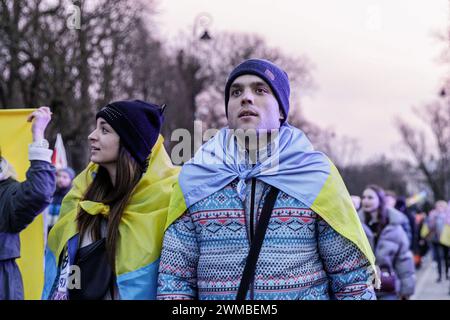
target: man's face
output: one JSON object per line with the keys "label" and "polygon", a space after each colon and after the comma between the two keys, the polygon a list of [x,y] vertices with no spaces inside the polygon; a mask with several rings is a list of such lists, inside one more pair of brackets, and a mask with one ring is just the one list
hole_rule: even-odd
{"label": "man's face", "polygon": [[228,104],[228,124],[230,129],[254,129],[258,130],[262,129],[266,130],[277,129],[280,127],[280,121],[283,117],[280,111],[279,105],[269,85],[262,79],[254,75],[242,75],[234,80],[230,88],[230,96]]}
{"label": "man's face", "polygon": [[57,187],[62,189],[70,186],[72,181],[70,175],[65,171],[60,170],[57,173],[56,179]]}

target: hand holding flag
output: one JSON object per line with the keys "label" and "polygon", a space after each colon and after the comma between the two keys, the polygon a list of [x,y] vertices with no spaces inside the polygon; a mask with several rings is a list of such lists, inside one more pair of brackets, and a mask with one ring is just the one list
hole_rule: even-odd
{"label": "hand holding flag", "polygon": [[38,141],[44,139],[44,133],[47,126],[51,119],[52,114],[49,107],[43,106],[41,107],[30,114],[27,119],[28,122],[32,122],[32,129],[33,141]]}

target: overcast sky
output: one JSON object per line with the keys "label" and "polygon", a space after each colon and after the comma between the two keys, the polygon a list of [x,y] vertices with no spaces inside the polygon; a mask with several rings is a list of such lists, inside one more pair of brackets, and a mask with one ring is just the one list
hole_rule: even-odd
{"label": "overcast sky", "polygon": [[332,127],[340,135],[358,138],[362,149],[361,160],[383,153],[394,154],[400,140],[394,125],[394,115],[415,121],[411,106],[419,106],[436,98],[441,81],[449,69],[436,61],[446,44],[440,41],[432,34],[444,31],[449,24],[449,0],[379,0],[318,0],[314,1],[306,0],[230,0],[224,1],[202,0],[160,0],[158,21],[161,34],[174,38],[180,30],[191,30],[196,16],[203,11],[209,13],[213,19],[209,29],[214,37],[214,30],[258,33],[266,39],[268,45],[278,47],[285,53],[295,56],[307,56],[314,64],[313,76],[318,88],[303,100],[304,115],[311,121],[325,127]]}

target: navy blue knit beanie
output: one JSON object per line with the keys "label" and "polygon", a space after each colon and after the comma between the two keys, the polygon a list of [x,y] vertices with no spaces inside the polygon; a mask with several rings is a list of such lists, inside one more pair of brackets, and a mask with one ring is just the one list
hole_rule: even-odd
{"label": "navy blue knit beanie", "polygon": [[146,169],[147,161],[152,149],[158,138],[163,120],[163,113],[164,109],[157,105],[138,100],[131,101],[118,101],[110,103],[99,111],[96,116],[96,120],[100,117],[104,119],[116,131],[120,138],[121,143],[139,164],[142,168]]}
{"label": "navy blue knit beanie", "polygon": [[284,120],[282,120],[282,124],[286,121],[289,111],[289,106],[290,86],[288,76],[286,72],[268,60],[258,59],[249,59],[238,65],[230,74],[227,80],[225,88],[225,99],[226,113],[227,115],[228,104],[230,93],[230,88],[234,80],[240,76],[243,75],[249,74],[257,76],[265,81],[269,85],[273,92],[274,96],[275,96],[284,115]]}

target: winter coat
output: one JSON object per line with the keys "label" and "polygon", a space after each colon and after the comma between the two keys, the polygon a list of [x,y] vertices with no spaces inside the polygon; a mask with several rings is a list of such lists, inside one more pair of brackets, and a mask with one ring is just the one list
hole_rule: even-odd
{"label": "winter coat", "polygon": [[412,253],[409,248],[409,241],[406,233],[402,227],[405,217],[401,212],[390,208],[388,211],[388,224],[382,230],[376,241],[374,234],[367,224],[364,213],[360,210],[359,215],[365,231],[376,257],[376,264],[382,269],[387,269],[393,271],[397,277],[396,290],[396,295],[410,296],[414,293],[415,285],[415,267]]}
{"label": "winter coat", "polygon": [[19,233],[27,227],[39,213],[43,211],[50,202],[55,188],[55,174],[53,166],[49,162],[38,160],[33,160],[26,174],[27,180],[21,183],[10,177],[0,181],[0,300],[15,299],[23,299],[23,291],[21,275],[15,261],[15,259],[20,257],[20,242]]}

